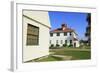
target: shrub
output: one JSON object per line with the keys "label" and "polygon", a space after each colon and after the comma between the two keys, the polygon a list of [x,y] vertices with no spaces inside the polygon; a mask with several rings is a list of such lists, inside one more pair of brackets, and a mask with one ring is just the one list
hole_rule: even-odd
{"label": "shrub", "polygon": [[53,45],[52,43],[50,47],[54,47],[54,43]]}
{"label": "shrub", "polygon": [[51,44],[49,48],[54,48],[54,44]]}
{"label": "shrub", "polygon": [[57,43],[54,47],[54,44],[51,44],[49,48],[52,49],[59,49],[60,47],[59,43],[58,45]]}
{"label": "shrub", "polygon": [[57,44],[56,43],[56,47],[59,47],[61,45]]}
{"label": "shrub", "polygon": [[73,45],[71,44],[67,47],[73,47]]}
{"label": "shrub", "polygon": [[68,44],[63,44],[63,47],[66,47],[67,45]]}

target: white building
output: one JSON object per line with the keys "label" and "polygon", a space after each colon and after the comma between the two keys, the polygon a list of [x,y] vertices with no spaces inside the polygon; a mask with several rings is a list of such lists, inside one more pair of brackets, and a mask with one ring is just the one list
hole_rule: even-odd
{"label": "white building", "polygon": [[48,46],[54,45],[55,46],[60,45],[58,46],[63,46],[64,44],[68,45],[72,45],[74,47],[79,47],[79,40],[78,40],[76,32],[72,29],[67,27],[67,25],[66,24],[62,24],[61,28],[53,29],[55,30],[50,31],[50,45]]}
{"label": "white building", "polygon": [[[48,12],[44,11],[37,11],[27,10],[23,10],[23,62],[29,61],[33,59],[41,57],[49,54],[49,36],[50,26],[51,28],[49,20]],[[46,38],[45,36],[46,34]]]}

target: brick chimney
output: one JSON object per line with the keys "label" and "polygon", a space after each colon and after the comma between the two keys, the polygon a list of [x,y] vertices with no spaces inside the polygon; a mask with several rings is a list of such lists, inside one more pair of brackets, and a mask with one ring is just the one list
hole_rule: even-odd
{"label": "brick chimney", "polygon": [[66,24],[62,24],[62,30],[64,30],[68,27],[67,26]]}

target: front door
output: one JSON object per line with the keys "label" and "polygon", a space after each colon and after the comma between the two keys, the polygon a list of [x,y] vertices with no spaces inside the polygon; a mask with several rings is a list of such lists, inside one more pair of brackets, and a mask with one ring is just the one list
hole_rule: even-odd
{"label": "front door", "polygon": [[76,43],[74,43],[74,47],[76,47]]}

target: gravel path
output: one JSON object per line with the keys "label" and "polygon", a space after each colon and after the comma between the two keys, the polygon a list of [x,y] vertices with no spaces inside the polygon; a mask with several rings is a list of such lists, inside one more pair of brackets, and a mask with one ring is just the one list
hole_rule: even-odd
{"label": "gravel path", "polygon": [[54,57],[58,57],[63,59],[64,60],[71,60],[72,58],[72,56],[68,56],[60,55],[51,55]]}

